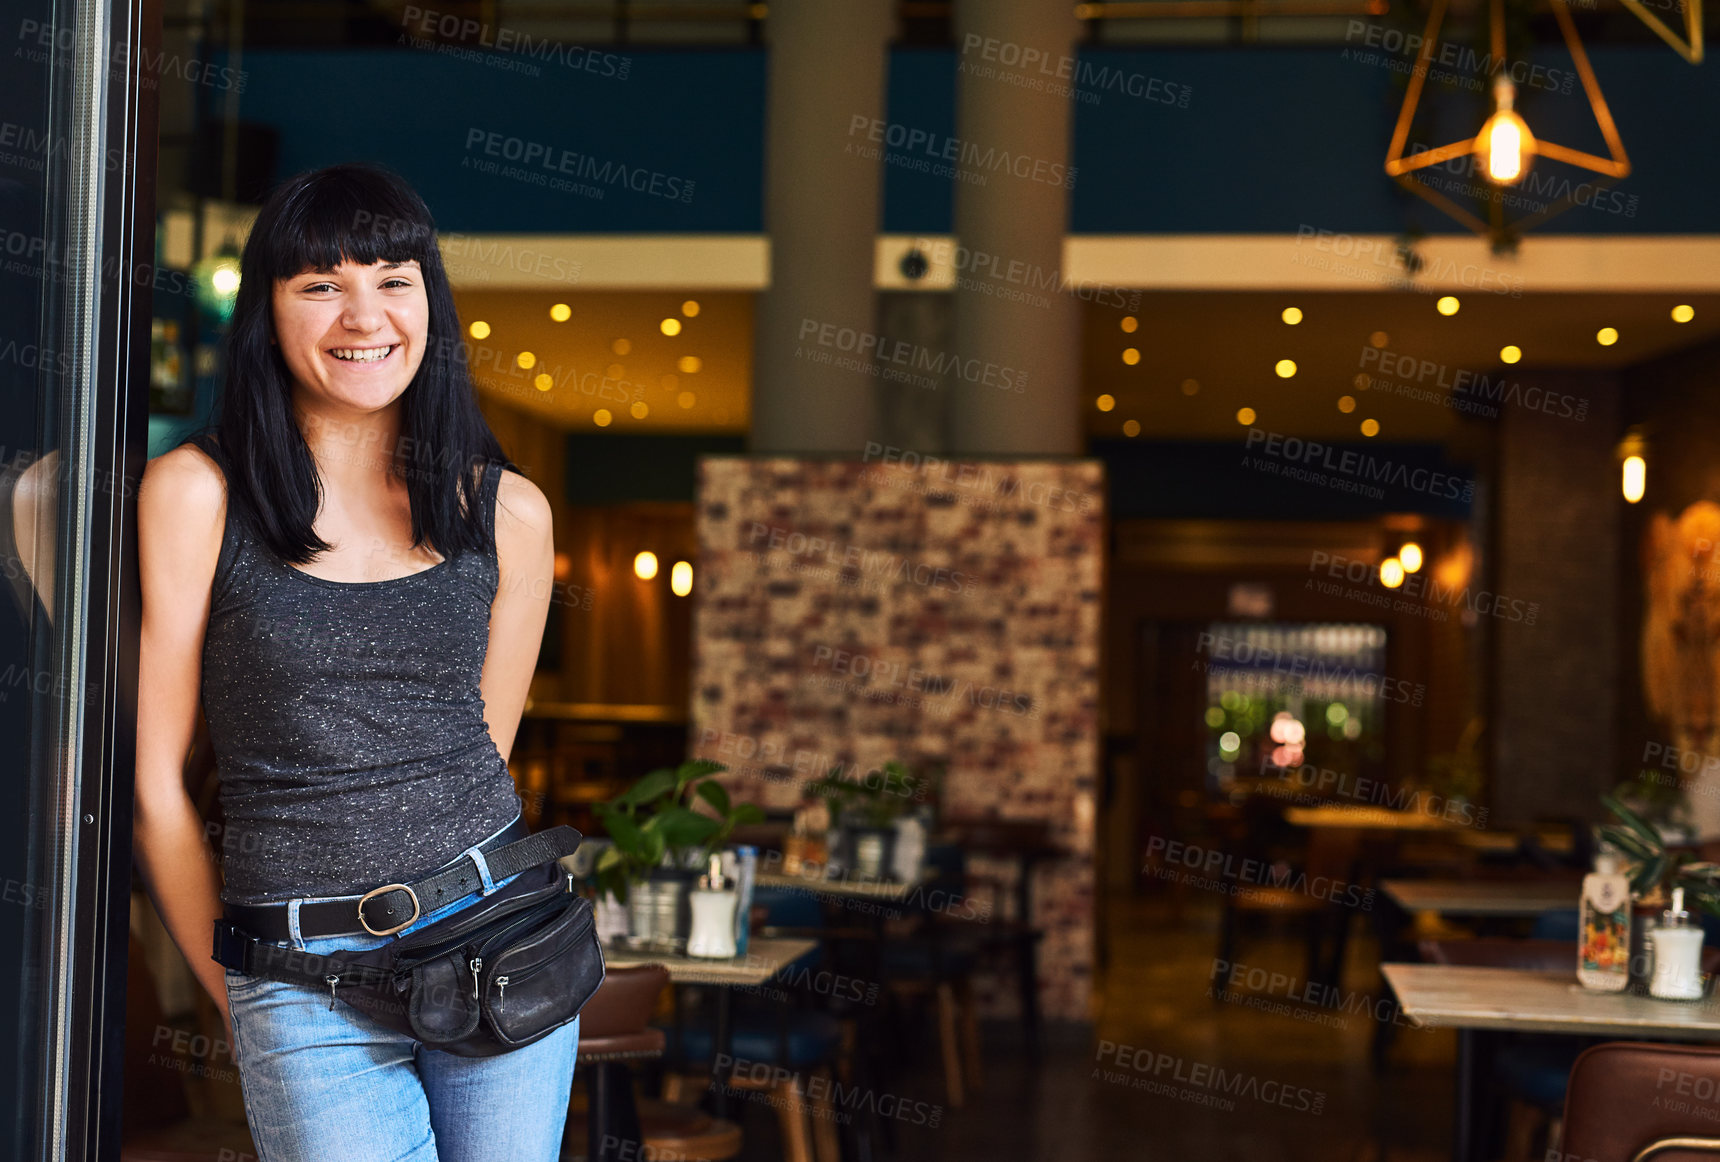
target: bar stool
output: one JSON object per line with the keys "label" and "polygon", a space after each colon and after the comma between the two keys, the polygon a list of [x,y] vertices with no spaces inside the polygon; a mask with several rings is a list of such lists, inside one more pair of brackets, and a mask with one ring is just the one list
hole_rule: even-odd
{"label": "bar stool", "polygon": [[581,1012],[577,1071],[584,1076],[588,1098],[588,1114],[569,1113],[563,1139],[563,1158],[577,1157],[582,1136],[588,1162],[638,1162],[652,1157],[684,1159],[688,1162],[719,1162],[737,1156],[742,1136],[737,1125],[715,1119],[694,1108],[659,1102],[635,1102],[630,1062],[662,1057],[665,1035],[647,1024],[660,994],[670,976],[661,964],[608,968],[603,984]]}

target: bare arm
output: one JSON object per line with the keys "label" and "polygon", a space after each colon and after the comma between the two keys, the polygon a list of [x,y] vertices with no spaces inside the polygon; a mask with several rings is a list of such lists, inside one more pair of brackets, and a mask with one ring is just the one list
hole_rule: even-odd
{"label": "bare arm", "polygon": [[481,692],[491,736],[504,761],[509,758],[541,647],[553,585],[553,532],[551,507],[539,488],[520,474],[504,471],[500,478],[496,509],[496,531],[500,579],[492,606],[488,650],[481,680]]}
{"label": "bare arm", "polygon": [[228,1007],[223,968],[211,959],[213,927],[221,913],[220,880],[203,823],[184,785],[185,765],[195,733],[201,681],[201,656],[225,514],[225,488],[218,468],[200,451],[181,447],[147,464],[138,495],[138,536],[142,607],[137,728],[134,851],[148,889],[166,928],[225,1018]]}

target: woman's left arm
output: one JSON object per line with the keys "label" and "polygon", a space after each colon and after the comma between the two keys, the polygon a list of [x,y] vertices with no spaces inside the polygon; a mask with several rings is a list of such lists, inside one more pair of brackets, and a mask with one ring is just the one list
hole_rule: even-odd
{"label": "woman's left arm", "polygon": [[552,509],[540,489],[519,473],[502,471],[499,482],[496,509],[496,533],[500,578],[491,613],[488,652],[480,681],[486,719],[494,744],[505,762],[510,755],[537,662],[554,587]]}

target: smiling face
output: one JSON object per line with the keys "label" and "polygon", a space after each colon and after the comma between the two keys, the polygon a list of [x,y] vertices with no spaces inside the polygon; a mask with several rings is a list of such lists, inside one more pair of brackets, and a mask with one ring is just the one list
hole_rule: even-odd
{"label": "smiling face", "polygon": [[372,413],[391,404],[408,388],[422,361],[428,340],[429,310],[423,275],[416,260],[400,263],[381,261],[367,267],[346,261],[331,271],[308,271],[275,282],[273,293],[273,317],[276,340],[295,386],[299,404],[340,412]]}

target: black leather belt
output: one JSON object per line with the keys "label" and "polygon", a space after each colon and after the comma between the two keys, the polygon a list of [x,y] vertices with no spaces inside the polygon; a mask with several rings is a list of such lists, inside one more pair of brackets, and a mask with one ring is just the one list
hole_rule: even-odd
{"label": "black leather belt", "polygon": [[[476,861],[464,855],[434,873],[412,884],[390,883],[359,895],[301,904],[297,920],[301,939],[364,934],[379,936],[396,934],[426,914],[482,888],[483,882]],[[564,825],[531,835],[522,819],[516,819],[506,830],[479,845],[493,883],[576,851],[582,840],[580,832]],[[292,937],[288,902],[257,905],[225,905],[225,920],[261,941],[290,941]]]}

